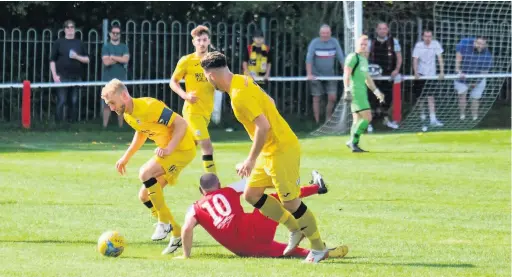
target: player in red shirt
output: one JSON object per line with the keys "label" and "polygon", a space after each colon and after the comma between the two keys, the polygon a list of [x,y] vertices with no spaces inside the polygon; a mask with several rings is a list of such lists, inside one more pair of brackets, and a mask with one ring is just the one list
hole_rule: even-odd
{"label": "player in red shirt", "polygon": [[[282,257],[283,251],[288,245],[274,241],[275,234],[278,223],[264,216],[256,209],[251,213],[245,213],[240,202],[240,196],[244,190],[246,180],[242,180],[227,187],[221,188],[219,180],[215,174],[207,173],[200,178],[202,198],[191,206],[186,216],[185,223],[182,230],[183,256],[178,258],[189,258],[191,253],[194,226],[200,225],[219,243],[238,256],[251,257]],[[301,197],[306,197],[315,194],[327,193],[327,189],[321,175],[313,170],[313,185],[301,187]],[[348,251],[348,247],[342,246],[329,250],[330,257],[344,257]],[[299,257],[307,257],[309,250],[298,247],[288,256]],[[173,253],[167,247],[161,254]],[[277,199],[277,194],[270,194]]]}

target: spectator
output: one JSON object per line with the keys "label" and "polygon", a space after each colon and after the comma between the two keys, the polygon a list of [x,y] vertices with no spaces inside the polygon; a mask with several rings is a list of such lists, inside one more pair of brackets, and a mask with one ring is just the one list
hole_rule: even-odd
{"label": "spectator", "polygon": [[[102,47],[102,59],[104,68],[103,81],[111,81],[112,79],[127,80],[127,66],[130,59],[128,46],[120,42],[121,34],[121,30],[119,26],[115,25],[111,27],[109,35],[111,40]],[[101,101],[103,108],[103,128],[106,128],[108,124],[110,116],[112,112],[108,106],[102,101]],[[123,115],[117,115],[118,119],[118,125],[121,129],[123,125]]]}
{"label": "spectator", "polygon": [[[372,106],[372,109],[383,115],[384,119],[384,124],[390,128],[397,129],[398,127],[397,123],[389,120],[389,112],[393,100],[392,95],[392,89],[394,80],[399,74],[402,62],[401,48],[398,40],[390,36],[389,35],[389,29],[387,23],[382,22],[377,24],[376,31],[377,36],[375,40],[370,40],[368,45],[369,57],[369,62],[380,66],[382,70],[382,75],[387,76],[391,76],[392,80],[385,80],[375,81],[375,85],[381,89],[385,96],[385,102],[380,104],[379,103],[373,93],[369,93],[370,102]],[[370,131],[374,128],[369,125],[368,130]]]}
{"label": "spectator", "polygon": [[266,92],[268,88],[268,79],[270,75],[271,70],[272,58],[272,54],[269,46],[265,44],[264,34],[260,30],[254,32],[253,39],[253,43],[246,48],[248,50],[244,51],[243,64],[243,71],[245,75],[251,76],[254,78],[259,77],[263,77],[265,80],[256,82],[259,84]]}
{"label": "spectator", "polygon": [[[54,43],[50,58],[50,67],[53,79],[55,83],[74,82],[78,82],[82,80],[83,69],[82,65],[89,63],[89,58],[84,45],[81,40],[75,38],[75,22],[71,20],[64,21],[65,38],[57,39]],[[78,87],[61,87],[57,89],[58,97],[56,111],[56,121],[59,122],[63,121],[64,106],[68,100],[68,96],[71,100],[71,108],[67,115],[71,115],[71,121],[75,122],[78,121],[78,97],[79,91]]]}
{"label": "spectator", "polygon": [[[422,76],[436,76],[436,55],[438,60],[440,69],[439,80],[444,79],[444,64],[442,54],[444,50],[441,45],[437,40],[432,40],[432,31],[428,30],[424,30],[422,34],[422,40],[416,44],[413,50],[413,66],[414,74],[416,79],[413,84],[415,94],[419,102],[420,112],[421,110],[420,117],[423,122],[426,120],[426,116],[424,112],[424,100],[419,98],[427,80],[418,80]],[[436,118],[435,106],[434,91],[427,91],[426,93],[428,101],[429,114],[430,118],[430,125],[436,127],[440,127],[444,125]]]}
{"label": "spectator", "polygon": [[460,80],[454,81],[454,86],[459,96],[460,120],[464,120],[467,103],[466,94],[471,87],[470,99],[471,97],[471,108],[473,120],[477,120],[478,118],[479,101],[482,96],[486,86],[486,78],[480,79],[465,80],[465,74],[484,74],[489,72],[493,65],[493,61],[491,53],[487,48],[485,37],[480,36],[476,38],[464,38],[456,46],[456,71],[460,76]]}
{"label": "spectator", "polygon": [[320,120],[320,99],[323,94],[328,94],[328,103],[326,109],[326,121],[330,119],[335,104],[337,100],[338,81],[325,81],[315,80],[317,76],[334,76],[334,65],[335,57],[339,62],[343,70],[344,64],[344,55],[338,40],[331,37],[331,28],[327,25],[323,24],[321,27],[319,32],[320,36],[312,40],[309,45],[306,60],[307,79],[311,81],[311,93],[313,97],[313,112],[316,123],[319,124]]}

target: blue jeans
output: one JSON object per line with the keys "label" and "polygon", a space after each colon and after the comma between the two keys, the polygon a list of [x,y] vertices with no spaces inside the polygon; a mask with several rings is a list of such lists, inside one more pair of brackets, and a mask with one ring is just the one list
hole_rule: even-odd
{"label": "blue jeans", "polygon": [[[78,103],[79,87],[75,86],[76,87],[61,87],[57,88],[57,94],[56,117],[56,122],[60,122],[64,121],[64,106],[67,105],[68,107],[67,117],[72,122],[78,122],[78,116],[79,110]],[[61,77],[61,83],[70,82],[80,82],[82,78],[65,78]]]}

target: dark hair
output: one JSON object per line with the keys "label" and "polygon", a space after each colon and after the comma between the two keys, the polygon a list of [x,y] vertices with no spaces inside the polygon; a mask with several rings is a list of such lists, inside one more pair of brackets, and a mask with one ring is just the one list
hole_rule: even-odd
{"label": "dark hair", "polygon": [[264,37],[264,35],[262,31],[260,30],[255,30],[253,34],[253,38],[262,37]]}
{"label": "dark hair", "polygon": [[218,178],[215,174],[211,173],[206,173],[200,177],[200,189],[201,187],[203,191],[205,190],[209,190],[216,187],[220,182]]}
{"label": "dark hair", "polygon": [[63,24],[63,28],[65,28],[70,24],[72,24],[76,29],[76,25],[74,21],[72,20],[66,20]]}
{"label": "dark hair", "polygon": [[387,23],[383,21],[379,21],[376,25],[375,27],[378,28],[378,26],[382,24],[386,25],[386,27],[388,27],[389,29],[389,27],[388,23]]}
{"label": "dark hair", "polygon": [[422,36],[423,35],[428,32],[431,33],[433,33],[432,30],[428,29],[424,29],[422,32]]}
{"label": "dark hair", "polygon": [[119,25],[115,24],[113,25],[111,25],[109,29],[109,32],[112,32],[114,28],[115,29],[119,29],[121,32],[121,27]]}
{"label": "dark hair", "polygon": [[210,52],[205,55],[201,60],[201,67],[206,70],[227,67],[227,61],[225,55],[217,51],[213,51],[215,52]]}

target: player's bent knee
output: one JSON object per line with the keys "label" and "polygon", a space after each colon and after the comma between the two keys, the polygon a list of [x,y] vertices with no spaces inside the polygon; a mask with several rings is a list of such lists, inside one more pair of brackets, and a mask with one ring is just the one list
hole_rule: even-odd
{"label": "player's bent knee", "polygon": [[145,202],[150,200],[149,198],[147,188],[146,190],[145,186],[142,186],[139,191],[138,195],[141,202]]}
{"label": "player's bent knee", "polygon": [[295,212],[300,206],[302,202],[300,198],[295,198],[295,199],[288,201],[284,201],[283,204],[284,208],[290,212]]}
{"label": "player's bent knee", "polygon": [[[266,194],[264,194],[253,204],[254,208],[259,209],[261,209],[265,203],[268,197],[268,195]],[[251,202],[247,199],[246,199],[248,202],[252,203],[254,202]]]}

